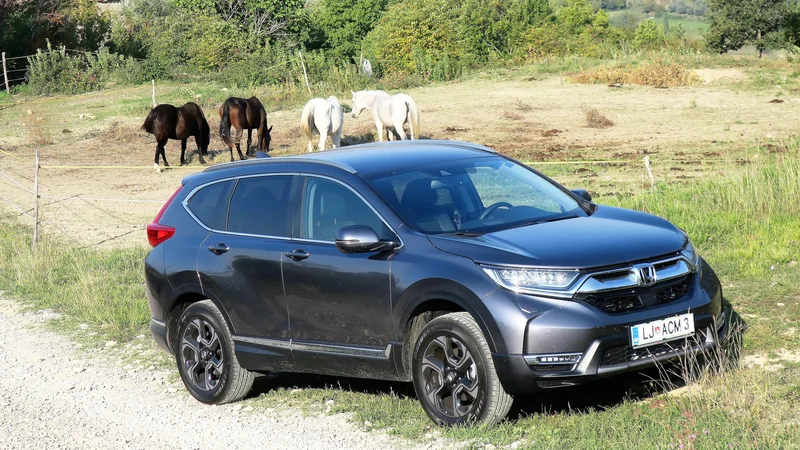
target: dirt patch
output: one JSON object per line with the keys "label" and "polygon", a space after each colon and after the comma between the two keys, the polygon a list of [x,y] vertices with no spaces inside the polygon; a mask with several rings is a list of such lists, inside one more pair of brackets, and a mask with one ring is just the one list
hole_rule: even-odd
{"label": "dirt patch", "polygon": [[542,132],[542,136],[545,137],[549,137],[558,136],[558,134],[562,133],[562,131],[554,128],[555,129],[546,130]]}
{"label": "dirt patch", "polygon": [[703,83],[709,83],[722,80],[729,81],[739,81],[745,79],[745,75],[742,70],[731,68],[729,69],[695,69],[694,71],[697,76],[701,79]]}
{"label": "dirt patch", "polygon": [[455,133],[468,132],[469,130],[470,129],[466,128],[447,126],[449,127],[445,127],[442,131],[444,133]]}
{"label": "dirt patch", "polygon": [[784,100],[780,99],[774,99],[772,100],[771,100],[767,103],[777,104],[784,103]]}

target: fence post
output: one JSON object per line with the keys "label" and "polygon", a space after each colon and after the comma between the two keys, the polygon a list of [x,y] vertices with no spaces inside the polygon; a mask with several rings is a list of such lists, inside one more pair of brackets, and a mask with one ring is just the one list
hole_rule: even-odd
{"label": "fence post", "polygon": [[300,59],[304,76],[306,86],[310,95],[313,95],[311,90],[310,87],[308,78],[304,61],[302,54],[300,50],[298,50],[298,52]]}
{"label": "fence post", "polygon": [[33,248],[37,245],[39,237],[39,172],[40,168],[39,157],[39,152],[38,148],[35,148],[35,161],[34,184],[34,226],[32,246]]}
{"label": "fence post", "polygon": [[653,173],[651,169],[649,155],[644,156],[644,162],[647,173],[650,181],[651,187],[654,190],[656,190],[656,187]]}
{"label": "fence post", "polygon": [[8,95],[9,93],[10,95],[9,79],[7,74],[6,61],[6,53],[2,51],[2,62],[4,79],[5,89]]}

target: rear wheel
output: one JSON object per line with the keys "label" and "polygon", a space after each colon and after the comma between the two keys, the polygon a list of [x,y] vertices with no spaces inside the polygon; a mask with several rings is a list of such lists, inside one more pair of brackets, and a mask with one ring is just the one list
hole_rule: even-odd
{"label": "rear wheel", "polygon": [[209,299],[190,305],[183,313],[179,321],[178,344],[176,350],[176,361],[182,379],[187,389],[195,399],[207,404],[221,404],[240,400],[247,394],[253,383],[254,375],[239,365],[234,353],[233,343],[229,329],[219,309]]}
{"label": "rear wheel", "polygon": [[435,423],[448,426],[479,422],[490,424],[498,422],[506,416],[514,399],[503,388],[498,378],[485,337],[475,321],[468,313],[461,312],[441,316],[426,324],[415,344],[413,358],[413,379],[416,392],[424,410]]}

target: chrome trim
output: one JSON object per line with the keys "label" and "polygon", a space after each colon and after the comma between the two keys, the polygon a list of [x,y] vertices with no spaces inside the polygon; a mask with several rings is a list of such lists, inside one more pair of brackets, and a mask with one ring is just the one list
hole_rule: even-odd
{"label": "chrome trim", "polygon": [[233,335],[232,338],[235,341],[249,343],[259,345],[266,347],[270,347],[291,350],[291,339],[272,339],[238,335]]}
{"label": "chrome trim", "polygon": [[[643,287],[648,287],[659,282],[666,281],[688,275],[691,271],[689,264],[682,258],[678,258],[673,265],[655,271],[655,280],[652,284],[646,285],[639,284],[631,275],[631,270],[635,269],[636,265],[631,268],[592,274],[581,284],[575,293],[596,293],[630,288]],[[600,280],[595,277],[606,274],[619,274],[616,277],[604,280]],[[651,266],[662,264],[663,263],[648,264]]]}
{"label": "chrome trim", "polygon": [[292,339],[292,351],[304,351],[320,353],[334,354],[344,356],[360,357],[376,359],[389,359],[391,351],[391,345],[387,345],[385,349],[369,347],[361,347],[340,345],[316,343],[304,342],[299,343]]}
{"label": "chrome trim", "polygon": [[191,210],[188,205],[189,200],[201,189],[210,185],[227,181],[234,180],[272,176],[300,176],[320,178],[335,182],[343,186],[348,189],[361,199],[379,218],[396,237],[401,244],[393,250],[398,250],[405,245],[399,234],[374,207],[371,203],[364,198],[361,194],[352,187],[342,181],[335,178],[323,175],[300,172],[282,172],[280,173],[256,174],[228,177],[212,181],[199,185],[191,190],[181,203],[184,209],[195,221],[199,225],[203,228],[208,231],[227,235],[260,238],[289,241],[293,241],[335,245],[335,241],[326,241],[292,237],[263,235],[236,232],[214,229],[203,223]]}
{"label": "chrome trim", "polygon": [[267,347],[276,348],[293,351],[303,351],[335,355],[388,360],[391,354],[391,344],[387,345],[386,348],[374,347],[353,346],[302,341],[298,341],[293,339],[278,339],[262,338],[249,336],[233,335],[232,337],[234,341],[248,343]]}
{"label": "chrome trim", "polygon": [[[523,358],[527,364],[532,365],[564,365],[569,364],[578,365],[583,358],[583,353],[579,352],[573,353],[561,353],[543,354],[523,355]],[[561,356],[578,356],[578,360],[572,363],[568,362],[539,362],[536,358],[545,357],[558,357]]]}
{"label": "chrome trim", "polygon": [[[627,288],[640,287],[627,277],[633,265],[620,268],[594,272],[586,272],[581,275],[566,289],[561,290],[551,289],[521,288],[511,289],[500,283],[500,287],[522,294],[530,294],[563,299],[572,299],[577,293],[595,293]],[[674,266],[679,266],[680,270],[673,270],[669,268],[662,268],[656,272],[658,281],[665,281],[693,273],[691,264],[683,255],[649,262],[648,265],[659,266],[675,262]],[[483,264],[478,264],[482,268],[506,269],[510,268],[552,270],[571,270],[548,267],[509,265],[502,266]],[[609,280],[599,281],[593,277],[605,276],[619,274],[620,276],[612,279],[613,283],[609,283]],[[487,274],[492,280],[496,282],[491,275]]]}

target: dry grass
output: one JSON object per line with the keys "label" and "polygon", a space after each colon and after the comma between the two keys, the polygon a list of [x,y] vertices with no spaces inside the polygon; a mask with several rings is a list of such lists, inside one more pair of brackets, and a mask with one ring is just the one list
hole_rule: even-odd
{"label": "dry grass", "polygon": [[571,81],[577,83],[603,83],[611,85],[634,84],[663,88],[681,86],[691,86],[699,84],[701,80],[695,72],[677,64],[660,62],[653,62],[638,66],[610,67],[597,67],[583,71],[570,77]]}
{"label": "dry grass", "polygon": [[586,126],[590,128],[609,128],[614,126],[614,122],[606,117],[595,108],[591,107],[585,107],[584,110],[586,118]]}

